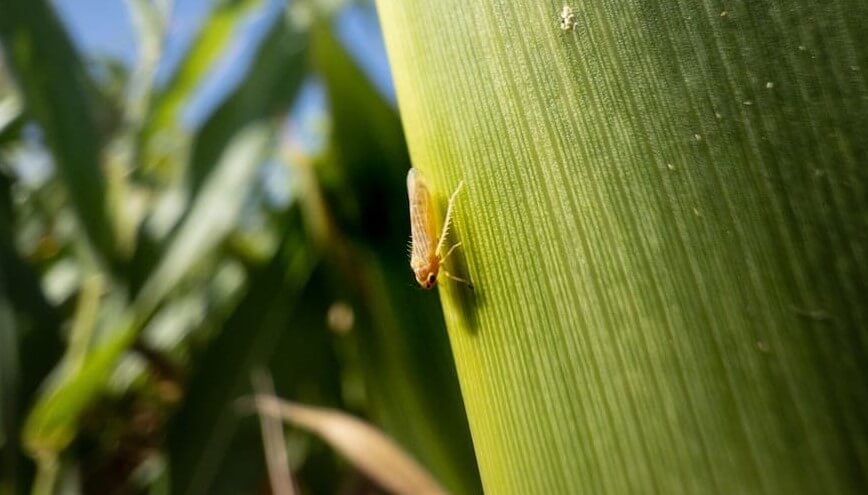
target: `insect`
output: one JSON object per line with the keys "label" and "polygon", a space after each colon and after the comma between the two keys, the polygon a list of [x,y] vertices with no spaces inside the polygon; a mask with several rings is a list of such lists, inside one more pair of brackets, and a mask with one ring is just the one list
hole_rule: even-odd
{"label": "insect", "polygon": [[410,211],[411,228],[410,265],[420,286],[425,289],[431,289],[435,284],[440,273],[451,279],[465,284],[473,288],[471,283],[451,274],[442,267],[445,261],[461,243],[455,243],[444,256],[442,253],[451,223],[455,200],[463,185],[463,181],[459,183],[448,202],[447,210],[442,230],[438,233],[436,227],[435,207],[427,183],[421,173],[412,167],[407,174],[407,183]]}
{"label": "insect", "polygon": [[560,16],[561,29],[565,31],[571,31],[575,28],[576,22],[576,16],[572,8],[568,5],[564,5],[561,11]]}

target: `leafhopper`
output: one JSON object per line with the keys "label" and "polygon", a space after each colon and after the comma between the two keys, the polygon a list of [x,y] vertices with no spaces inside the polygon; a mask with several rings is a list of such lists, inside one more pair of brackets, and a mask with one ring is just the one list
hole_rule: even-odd
{"label": "leafhopper", "polygon": [[451,274],[443,268],[443,263],[461,243],[454,244],[446,253],[442,254],[451,224],[455,201],[463,185],[463,180],[459,183],[449,199],[445,218],[442,229],[438,230],[434,204],[429,187],[422,174],[416,168],[410,168],[407,177],[407,184],[410,212],[411,233],[410,264],[416,279],[420,286],[425,289],[431,289],[436,283],[440,273],[452,280],[463,283],[472,288],[472,284],[465,280]]}

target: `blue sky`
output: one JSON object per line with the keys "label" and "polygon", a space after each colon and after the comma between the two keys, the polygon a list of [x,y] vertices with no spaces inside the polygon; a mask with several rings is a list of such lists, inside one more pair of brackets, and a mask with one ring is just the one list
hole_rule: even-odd
{"label": "blue sky", "polygon": [[[135,29],[132,25],[126,2],[121,0],[54,0],[54,4],[80,50],[89,56],[107,56],[119,60],[128,66],[134,63],[136,55]],[[198,92],[195,99],[189,105],[184,114],[185,123],[195,126],[241,78],[258,43],[274,14],[279,16],[284,0],[265,0],[263,7],[252,13],[239,29],[238,35]],[[395,97],[384,47],[375,11],[370,5],[346,7],[335,19],[335,31],[346,48],[386,99],[394,105]],[[158,80],[164,80],[183,55],[197,30],[212,7],[212,0],[174,0],[164,57],[158,75]],[[302,93],[303,105],[318,104],[322,97],[315,87]]]}

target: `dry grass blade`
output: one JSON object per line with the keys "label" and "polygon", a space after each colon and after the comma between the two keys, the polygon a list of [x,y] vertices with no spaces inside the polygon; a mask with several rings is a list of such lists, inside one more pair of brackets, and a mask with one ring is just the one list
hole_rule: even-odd
{"label": "dry grass blade", "polygon": [[260,413],[280,417],[296,426],[307,430],[319,436],[342,454],[359,470],[390,492],[403,495],[439,495],[447,493],[434,478],[400,447],[384,434],[363,421],[341,412],[324,408],[306,406],[259,394],[255,399],[256,408]]}
{"label": "dry grass blade", "polygon": [[[282,425],[278,417],[260,411],[259,416],[266,461],[273,495],[295,495],[296,491],[292,482]],[[257,394],[274,395],[274,387],[272,378],[264,370],[258,370],[253,373],[251,380],[253,387]]]}

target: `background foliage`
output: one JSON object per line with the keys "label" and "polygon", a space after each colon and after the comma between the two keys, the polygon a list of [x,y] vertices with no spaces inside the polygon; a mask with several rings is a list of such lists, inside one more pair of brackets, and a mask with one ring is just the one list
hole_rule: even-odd
{"label": "background foliage", "polygon": [[[299,402],[343,409],[379,424],[454,493],[477,493],[480,489],[470,439],[436,296],[412,289],[404,251],[408,220],[403,178],[410,163],[396,111],[379,94],[333,34],[331,17],[343,7],[335,2],[265,2],[246,0],[216,2],[185,54],[169,76],[157,81],[171,12],[167,1],[131,0],[127,4],[137,29],[138,60],[130,69],[107,60],[84,60],[47,1],[1,0],[0,23],[4,57],[0,83],[0,395],[2,402],[2,493],[61,489],[91,493],[252,493],[268,486],[258,422],[236,402],[250,392],[251,371],[262,368],[274,376],[276,394]],[[376,486],[318,440],[291,430],[286,441],[297,486],[305,493],[368,493]],[[239,83],[193,128],[184,119],[185,109],[223,55],[235,44],[240,26],[265,10],[265,31]],[[329,111],[315,121],[298,120],[299,93],[311,85],[325,88]]]}

